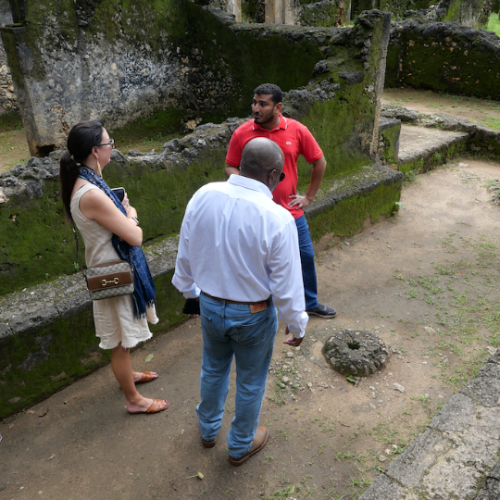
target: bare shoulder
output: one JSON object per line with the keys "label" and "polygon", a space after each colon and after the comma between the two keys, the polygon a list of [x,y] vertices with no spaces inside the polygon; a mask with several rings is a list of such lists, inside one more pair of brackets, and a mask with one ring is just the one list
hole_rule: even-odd
{"label": "bare shoulder", "polygon": [[108,201],[111,201],[109,197],[100,189],[90,189],[84,193],[81,198],[81,203],[88,203],[94,205],[100,205],[105,204],[106,206]]}

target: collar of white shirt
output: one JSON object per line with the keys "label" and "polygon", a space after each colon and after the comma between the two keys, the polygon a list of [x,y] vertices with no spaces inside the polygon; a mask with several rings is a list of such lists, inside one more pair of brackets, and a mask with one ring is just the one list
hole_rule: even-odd
{"label": "collar of white shirt", "polygon": [[248,189],[260,192],[264,194],[272,200],[272,193],[266,185],[259,181],[241,175],[237,175],[233,174],[229,178],[227,182],[234,185]]}

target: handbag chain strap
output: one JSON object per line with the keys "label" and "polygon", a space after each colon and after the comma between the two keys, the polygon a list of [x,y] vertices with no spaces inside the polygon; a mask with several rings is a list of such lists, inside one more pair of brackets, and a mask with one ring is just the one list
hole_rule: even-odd
{"label": "handbag chain strap", "polygon": [[[75,269],[79,269],[80,266],[79,261],[79,242],[76,229],[75,223],[73,221],[72,227],[74,239],[76,247],[76,258],[74,265],[75,265]],[[86,282],[87,280],[86,271],[82,268],[83,279],[84,278]]]}

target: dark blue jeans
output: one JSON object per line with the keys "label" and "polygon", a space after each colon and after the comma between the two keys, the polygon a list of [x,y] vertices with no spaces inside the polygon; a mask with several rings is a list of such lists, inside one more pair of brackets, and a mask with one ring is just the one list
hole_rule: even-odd
{"label": "dark blue jeans", "polygon": [[308,226],[305,216],[304,215],[294,221],[297,227],[300,253],[302,268],[303,279],[305,294],[306,310],[311,310],[317,308],[319,304],[317,298],[317,282],[314,258],[314,252]]}
{"label": "dark blue jeans", "polygon": [[236,380],[235,413],[227,438],[229,455],[237,460],[247,453],[251,447],[258,424],[278,323],[277,312],[270,298],[267,309],[252,314],[249,305],[233,304],[212,299],[201,293],[200,298],[201,322],[203,337],[203,353],[200,385],[201,401],[196,408],[202,438],[206,441],[214,440],[221,426],[225,403],[229,388],[229,378],[233,355],[236,360]]}

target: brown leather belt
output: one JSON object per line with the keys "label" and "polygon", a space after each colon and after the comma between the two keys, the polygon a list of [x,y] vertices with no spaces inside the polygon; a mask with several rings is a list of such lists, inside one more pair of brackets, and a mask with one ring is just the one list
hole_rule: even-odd
{"label": "brown leather belt", "polygon": [[220,302],[224,301],[224,302],[232,304],[244,305],[248,305],[261,306],[266,305],[266,304],[269,299],[269,298],[265,300],[257,302],[245,302],[235,301],[227,299],[222,299],[217,297],[211,296],[211,295],[207,293],[202,291],[203,294],[207,297]]}

